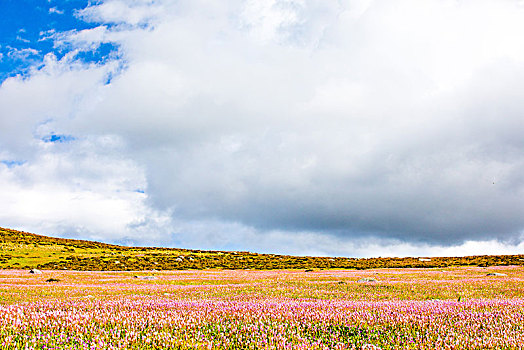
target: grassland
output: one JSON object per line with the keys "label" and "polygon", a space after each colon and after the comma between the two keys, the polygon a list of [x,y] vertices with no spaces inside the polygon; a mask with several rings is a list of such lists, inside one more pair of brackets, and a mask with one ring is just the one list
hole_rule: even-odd
{"label": "grassland", "polygon": [[263,270],[286,269],[361,269],[384,268],[442,268],[456,266],[495,266],[524,265],[524,255],[445,257],[432,257],[428,260],[415,257],[397,258],[379,258],[359,259],[343,257],[310,257],[252,253],[246,252],[211,251],[147,247],[128,247],[89,241],[56,238],[8,229],[0,228],[0,269],[29,269],[33,268],[57,270],[114,271],[217,269],[246,269]]}
{"label": "grassland", "polygon": [[[500,267],[463,267],[424,269],[320,270],[309,272],[297,270],[259,271],[231,270],[131,272],[123,271],[70,271],[48,270],[39,275],[32,275],[24,270],[0,270],[0,349],[184,349],[315,349],[319,350],[340,349],[524,349],[524,269],[521,265]],[[145,280],[134,276],[149,276],[155,279]]]}

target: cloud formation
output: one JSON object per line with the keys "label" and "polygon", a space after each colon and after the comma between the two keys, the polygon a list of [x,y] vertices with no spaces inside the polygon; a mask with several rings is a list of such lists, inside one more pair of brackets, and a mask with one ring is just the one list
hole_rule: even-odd
{"label": "cloud formation", "polygon": [[[351,1],[251,0],[212,4],[204,1],[129,1],[107,0],[77,12],[82,19],[102,24],[97,28],[55,35],[56,45],[72,45],[71,54],[59,60],[48,54],[43,66],[26,79],[11,78],[3,82],[0,93],[0,131],[3,160],[26,162],[0,170],[5,185],[18,190],[1,196],[13,199],[22,187],[31,199],[65,193],[45,214],[50,232],[67,221],[63,233],[84,229],[105,239],[223,249],[258,250],[298,254],[377,255],[438,251],[445,254],[466,246],[473,253],[509,252],[522,246],[524,225],[523,138],[524,44],[519,36],[524,30],[524,9],[518,1]],[[86,64],[75,59],[78,50],[92,50],[104,42],[118,46],[120,55],[100,64]],[[17,211],[19,226],[38,216],[31,207]],[[52,135],[71,135],[75,140],[62,144],[43,142]],[[81,193],[78,206],[70,205],[72,193]],[[119,147],[106,146],[99,140],[113,140]],[[33,174],[45,169],[43,178]],[[117,219],[107,217],[113,209]],[[64,172],[65,165],[75,172]]]}

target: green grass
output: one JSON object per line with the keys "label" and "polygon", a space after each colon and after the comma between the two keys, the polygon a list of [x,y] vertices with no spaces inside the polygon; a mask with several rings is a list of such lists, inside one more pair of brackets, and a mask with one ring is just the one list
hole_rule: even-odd
{"label": "green grass", "polygon": [[90,241],[56,238],[8,229],[0,228],[0,269],[29,269],[33,268],[53,270],[116,271],[212,269],[249,269],[262,270],[285,269],[303,269],[307,270],[324,269],[360,269],[383,268],[442,268],[454,266],[493,266],[524,265],[524,255],[449,257],[435,257],[428,261],[421,261],[416,257],[400,258],[385,258],[355,259],[343,257],[306,257],[244,252],[209,251],[151,247],[128,247]]}

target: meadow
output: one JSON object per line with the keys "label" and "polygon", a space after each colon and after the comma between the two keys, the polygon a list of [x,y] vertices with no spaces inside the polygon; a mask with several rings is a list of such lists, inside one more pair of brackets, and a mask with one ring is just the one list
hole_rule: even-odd
{"label": "meadow", "polygon": [[333,269],[256,271],[236,270],[132,271],[80,271],[46,270],[41,274],[32,274],[20,269],[0,270],[0,348],[5,349],[524,349],[524,268],[520,266],[346,270]]}

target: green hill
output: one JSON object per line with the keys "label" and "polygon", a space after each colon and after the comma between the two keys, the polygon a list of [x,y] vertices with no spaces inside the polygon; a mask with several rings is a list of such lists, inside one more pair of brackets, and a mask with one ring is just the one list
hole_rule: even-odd
{"label": "green hill", "polygon": [[434,257],[430,259],[421,259],[413,257],[403,258],[378,258],[360,259],[341,257],[309,257],[253,253],[247,252],[207,251],[152,247],[128,247],[90,241],[56,238],[8,229],[0,228],[0,269],[27,269],[31,268],[65,270],[128,270],[132,271],[147,270],[219,269],[321,269],[332,268],[359,269],[393,267],[430,267],[471,266],[524,265],[524,255],[478,256],[456,257]]}

